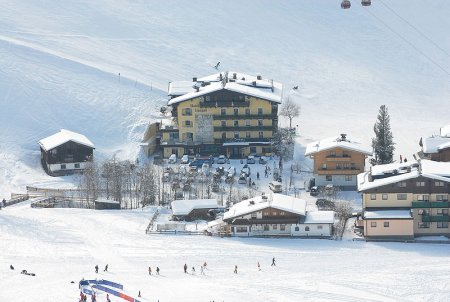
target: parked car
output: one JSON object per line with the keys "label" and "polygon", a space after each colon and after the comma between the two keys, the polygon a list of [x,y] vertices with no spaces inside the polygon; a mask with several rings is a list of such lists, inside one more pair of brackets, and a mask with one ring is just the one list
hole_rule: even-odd
{"label": "parked car", "polygon": [[245,173],[242,173],[239,178],[238,183],[241,184],[245,184],[247,183],[247,179]]}
{"label": "parked car", "polygon": [[177,158],[176,154],[172,154],[172,156],[171,154],[168,160],[169,164],[175,164],[177,162]]}
{"label": "parked car", "polygon": [[246,166],[245,165],[243,169],[242,167],[241,174],[245,174],[246,177],[249,177],[251,172],[250,169],[250,167]]}
{"label": "parked car", "polygon": [[189,156],[186,154],[182,156],[181,160],[181,164],[188,164],[189,162]]}
{"label": "parked car", "polygon": [[196,166],[197,168],[201,168],[204,163],[207,163],[210,167],[214,162],[214,161],[212,157],[197,157],[188,165],[192,166]]}
{"label": "parked car", "polygon": [[217,164],[226,164],[227,160],[228,159],[224,156],[226,155],[219,155],[218,159],[217,160]]}
{"label": "parked car", "polygon": [[210,167],[208,163],[203,163],[202,168],[202,173],[205,175],[209,175],[210,173]]}
{"label": "parked car", "polygon": [[255,157],[253,155],[249,155],[247,159],[247,164],[255,164],[256,162]]}
{"label": "parked car", "polygon": [[259,164],[267,164],[267,158],[265,156],[261,156],[259,160]]}
{"label": "parked car", "polygon": [[236,173],[236,169],[232,166],[228,169],[228,174],[227,172],[228,177],[234,177]]}
{"label": "parked car", "polygon": [[276,181],[273,181],[269,183],[269,189],[273,191],[274,193],[278,193],[282,192],[282,184],[280,182]]}
{"label": "parked car", "polygon": [[319,191],[317,186],[313,186],[312,188],[311,186],[310,192],[310,196],[317,196],[319,195]]}

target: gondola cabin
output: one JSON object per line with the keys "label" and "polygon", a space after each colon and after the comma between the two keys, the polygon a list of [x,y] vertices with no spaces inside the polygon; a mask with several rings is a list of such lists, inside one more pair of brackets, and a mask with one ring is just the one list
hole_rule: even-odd
{"label": "gondola cabin", "polygon": [[43,169],[51,176],[59,176],[83,172],[87,162],[93,160],[93,150],[95,149],[93,143],[83,135],[63,129],[56,133],[39,141],[41,153],[41,161]]}

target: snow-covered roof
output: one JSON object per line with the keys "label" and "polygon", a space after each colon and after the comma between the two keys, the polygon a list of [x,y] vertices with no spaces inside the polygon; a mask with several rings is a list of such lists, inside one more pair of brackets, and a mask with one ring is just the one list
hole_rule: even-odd
{"label": "snow-covered roof", "polygon": [[95,202],[98,203],[107,203],[114,204],[118,204],[121,202],[117,201],[108,199],[96,199]]}
{"label": "snow-covered roof", "polygon": [[223,89],[275,102],[281,103],[282,99],[282,84],[268,79],[264,79],[245,74],[233,72],[226,73],[218,73],[198,79],[192,82],[186,81],[169,82],[168,96],[176,96],[167,103],[170,105],[205,95],[212,92],[218,91]]}
{"label": "snow-covered roof", "polygon": [[70,131],[69,130],[61,129],[58,133],[54,134],[39,141],[39,145],[46,151],[48,151],[67,142],[72,141],[89,147],[94,148],[93,143],[85,136],[81,134]]}
{"label": "snow-covered roof", "polygon": [[448,148],[450,148],[450,135],[449,137],[441,136],[430,136],[432,137],[425,138],[422,143],[423,145],[422,149],[424,153],[436,153],[440,150]]}
{"label": "snow-covered roof", "polygon": [[233,205],[228,211],[224,213],[223,220],[230,219],[248,214],[253,212],[262,210],[269,207],[288,212],[304,216],[306,215],[306,204],[305,200],[294,197],[281,194],[274,194],[267,196],[267,199],[263,199],[261,195],[250,199],[244,200],[240,202]]}
{"label": "snow-covered roof", "polygon": [[[428,160],[421,160],[417,162],[415,161],[404,163],[396,163],[383,165],[379,165],[371,167],[371,172],[360,173],[357,177],[358,187],[358,191],[363,191],[407,180],[416,178],[420,176],[441,181],[450,182],[450,162],[439,162]],[[374,176],[381,176],[384,175],[386,177],[373,179]],[[369,181],[371,177],[373,181]]]}
{"label": "snow-covered roof", "polygon": [[305,221],[303,222],[306,224],[333,224],[334,222],[334,211],[313,211],[311,212],[307,212]]}
{"label": "snow-covered roof", "polygon": [[173,215],[188,215],[192,210],[196,209],[200,209],[217,208],[218,204],[216,199],[198,199],[196,200],[175,200],[171,203]]}
{"label": "snow-covered roof", "polygon": [[446,137],[450,138],[450,124],[445,126],[440,129],[440,134],[442,137]]}
{"label": "snow-covered roof", "polygon": [[413,219],[410,210],[381,210],[377,211],[365,211],[364,214],[364,219]]}
{"label": "snow-covered roof", "polygon": [[357,142],[351,141],[347,138],[343,139],[340,135],[332,137],[310,143],[306,146],[305,156],[309,156],[322,151],[336,148],[340,148],[353,151],[360,152],[366,155],[372,155],[372,148],[363,145]]}

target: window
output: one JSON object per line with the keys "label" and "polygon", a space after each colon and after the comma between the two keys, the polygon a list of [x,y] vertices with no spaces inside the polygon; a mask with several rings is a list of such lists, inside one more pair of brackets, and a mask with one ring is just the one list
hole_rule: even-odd
{"label": "window", "polygon": [[429,201],[429,195],[417,195],[417,200],[420,201]]}
{"label": "window", "polygon": [[388,198],[388,194],[384,193],[382,195],[382,200],[387,200]]}
{"label": "window", "polygon": [[345,175],[345,181],[352,181],[352,176],[350,175]]}
{"label": "window", "polygon": [[263,120],[258,120],[258,126],[263,126]]}
{"label": "window", "polygon": [[185,121],[185,126],[188,127],[192,127],[192,121],[188,120]]}
{"label": "window", "polygon": [[282,224],[280,226],[280,231],[285,231],[285,226],[286,225]]}
{"label": "window", "polygon": [[435,181],[435,183],[434,183],[436,187],[441,187],[445,186],[445,183],[442,181]]}
{"label": "window", "polygon": [[251,217],[252,219],[256,219],[257,217],[257,213],[255,212],[253,213],[251,213]]}
{"label": "window", "polygon": [[236,232],[247,232],[247,227],[236,227]]}
{"label": "window", "polygon": [[246,120],[245,123],[245,124],[247,127],[251,126],[251,121],[250,120]]}
{"label": "window", "polygon": [[226,133],[227,132],[222,132],[222,139],[225,140],[227,138]]}
{"label": "window", "polygon": [[397,194],[397,200],[407,200],[407,194],[403,193],[399,194]]}
{"label": "window", "polygon": [[336,157],[336,152],[334,151],[330,151],[328,156],[331,157]]}
{"label": "window", "polygon": [[416,184],[417,187],[424,187],[425,186],[425,182],[423,181],[417,181]]}
{"label": "window", "polygon": [[418,228],[421,229],[429,228],[430,227],[430,223],[428,222],[419,222],[418,224]]}
{"label": "window", "polygon": [[447,209],[437,209],[437,215],[448,216],[449,210]]}
{"label": "window", "polygon": [[238,115],[239,113],[238,108],[234,108],[234,115]]}
{"label": "window", "polygon": [[439,201],[448,201],[448,195],[436,195],[436,200]]}
{"label": "window", "polygon": [[449,226],[449,222],[445,221],[439,221],[441,222],[437,222],[437,228],[448,228]]}
{"label": "window", "polygon": [[221,126],[224,127],[226,127],[226,121],[222,120],[221,122]]}
{"label": "window", "polygon": [[61,164],[61,167],[60,165],[61,170],[65,170],[66,169],[66,165],[65,164]]}
{"label": "window", "polygon": [[295,227],[295,231],[299,232],[297,231],[299,231],[299,227],[297,226]]}
{"label": "window", "polygon": [[182,111],[182,115],[187,116],[191,116],[192,114],[192,109],[190,108],[184,108]]}
{"label": "window", "polygon": [[326,181],[332,181],[332,176],[330,175],[326,175]]}
{"label": "window", "polygon": [[406,187],[406,183],[407,182],[403,181],[398,183],[398,187]]}
{"label": "window", "polygon": [[261,138],[265,137],[264,136],[262,131],[259,131],[258,133],[258,137]]}
{"label": "window", "polygon": [[389,227],[389,222],[384,222],[383,225],[384,223],[384,227]]}
{"label": "window", "polygon": [[308,226],[306,226],[305,229],[305,231],[310,231],[310,227]]}
{"label": "window", "polygon": [[238,127],[239,125],[238,121],[236,119],[233,123],[234,127]]}
{"label": "window", "polygon": [[247,131],[246,134],[246,138],[250,138],[251,137],[251,133]]}
{"label": "window", "polygon": [[323,170],[326,170],[327,168],[327,164],[325,163],[324,162],[321,166],[322,171]]}
{"label": "window", "polygon": [[285,216],[285,212],[281,211],[283,212],[280,212],[280,216]]}
{"label": "window", "polygon": [[272,214],[273,216],[277,216],[277,212],[275,210]]}
{"label": "window", "polygon": [[234,132],[234,138],[237,139],[239,138],[239,132]]}
{"label": "window", "polygon": [[277,230],[277,224],[273,224],[273,228],[272,226],[273,230]]}
{"label": "window", "polygon": [[377,222],[371,222],[371,227],[377,227]]}
{"label": "window", "polygon": [[254,147],[250,147],[250,153],[256,153],[256,147],[252,146]]}
{"label": "window", "polygon": [[322,230],[323,228],[324,227],[320,225],[318,226],[317,227],[318,230]]}
{"label": "window", "polygon": [[226,115],[226,108],[221,108],[221,115],[224,115],[222,116]]}
{"label": "window", "polygon": [[251,109],[247,108],[245,110],[245,115],[250,115],[250,110]]}
{"label": "window", "polygon": [[262,108],[258,108],[258,115],[262,115],[263,113],[263,109]]}
{"label": "window", "polygon": [[267,225],[264,225],[264,231],[269,231],[269,225],[265,224]]}
{"label": "window", "polygon": [[75,163],[74,166],[74,167],[78,169],[79,167],[80,169],[80,164],[79,163]]}
{"label": "window", "polygon": [[337,163],[336,165],[336,169],[339,170],[341,170],[343,166],[342,165],[341,163]]}
{"label": "window", "polygon": [[376,200],[376,194],[371,194],[370,197],[371,200]]}

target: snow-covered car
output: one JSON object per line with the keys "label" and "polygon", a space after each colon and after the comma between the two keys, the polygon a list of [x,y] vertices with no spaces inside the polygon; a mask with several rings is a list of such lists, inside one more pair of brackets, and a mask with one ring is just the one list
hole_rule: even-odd
{"label": "snow-covered car", "polygon": [[261,156],[259,160],[259,164],[267,164],[267,158],[265,156]]}
{"label": "snow-covered car", "polygon": [[251,168],[247,166],[246,168],[245,165],[243,169],[242,167],[241,174],[245,174],[246,177],[249,177],[251,172],[250,169]]}
{"label": "snow-covered car", "polygon": [[318,188],[317,186],[313,186],[312,188],[311,186],[310,192],[310,196],[318,196],[319,192]]}
{"label": "snow-covered car", "polygon": [[176,154],[171,154],[168,160],[168,163],[171,164],[175,164],[177,162],[177,158]]}
{"label": "snow-covered car", "polygon": [[236,169],[232,166],[228,169],[227,173],[228,171],[227,176],[230,177],[234,177],[236,173]]}
{"label": "snow-covered car", "polygon": [[256,162],[255,157],[253,155],[249,155],[247,159],[247,164],[255,164]]}
{"label": "snow-covered car", "polygon": [[226,159],[225,155],[219,155],[218,159],[217,160],[217,164],[225,164],[227,161],[227,157]]}
{"label": "snow-covered car", "polygon": [[182,156],[181,160],[181,164],[188,164],[189,162],[189,156],[186,154]]}
{"label": "snow-covered car", "polygon": [[203,163],[202,166],[202,170],[201,170],[204,175],[209,175],[210,171],[210,167],[209,164],[205,163]]}
{"label": "snow-covered car", "polygon": [[278,193],[282,192],[282,184],[280,182],[276,181],[273,181],[269,183],[269,189],[276,193]]}
{"label": "snow-covered car", "polygon": [[247,179],[245,173],[242,173],[239,178],[238,181],[239,184],[245,184],[247,183]]}

